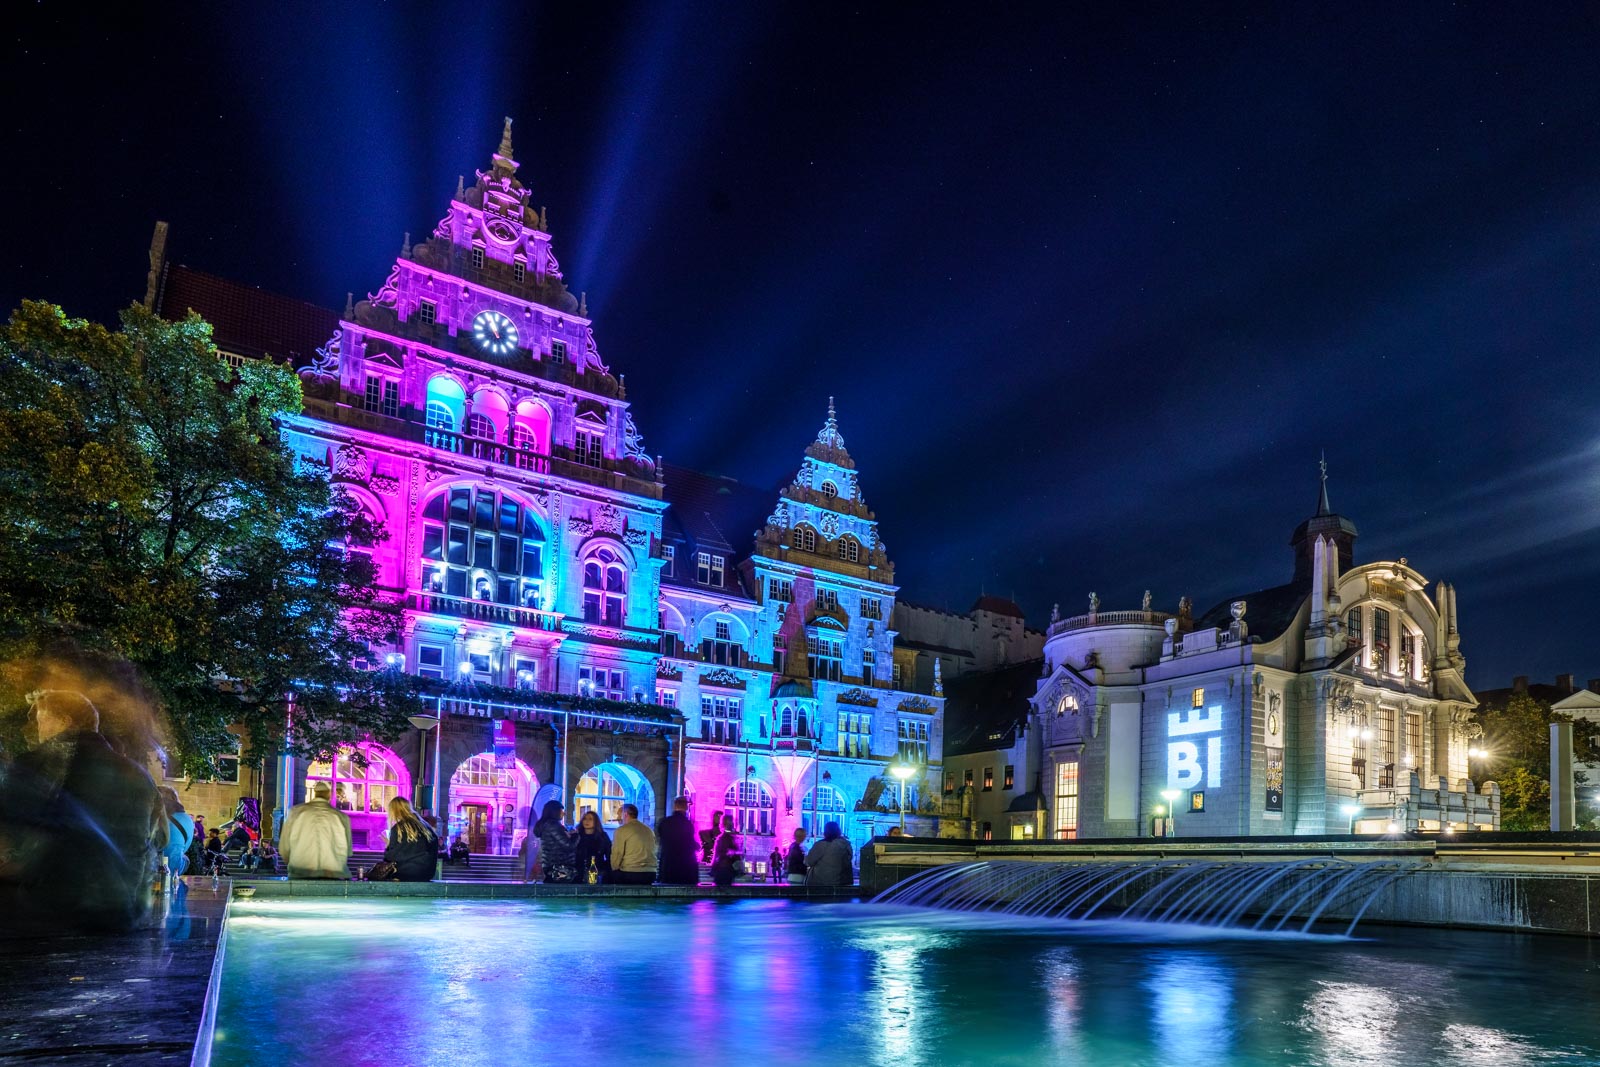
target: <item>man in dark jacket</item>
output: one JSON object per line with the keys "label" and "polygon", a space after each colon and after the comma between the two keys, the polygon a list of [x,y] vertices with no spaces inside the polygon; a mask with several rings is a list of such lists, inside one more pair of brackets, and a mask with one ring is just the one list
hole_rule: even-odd
{"label": "man in dark jacket", "polygon": [[11,766],[0,808],[4,852],[3,895],[17,913],[48,922],[61,922],[88,929],[112,931],[132,929],[148,919],[157,853],[166,845],[164,807],[151,777],[135,763],[116,752],[101,734],[98,710],[82,693],[65,690],[44,690],[30,696],[29,726],[36,744]]}
{"label": "man in dark jacket", "polygon": [[656,828],[659,853],[657,883],[664,885],[697,885],[699,878],[699,850],[694,827],[687,814],[688,798],[680,796],[674,800],[673,813],[662,819]]}

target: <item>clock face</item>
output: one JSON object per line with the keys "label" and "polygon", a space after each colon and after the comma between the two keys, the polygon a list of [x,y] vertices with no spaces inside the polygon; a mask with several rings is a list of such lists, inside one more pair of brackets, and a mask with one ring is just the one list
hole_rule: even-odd
{"label": "clock face", "polygon": [[474,340],[483,351],[496,355],[504,355],[517,347],[518,335],[515,324],[506,316],[500,312],[486,309],[476,316],[473,323]]}
{"label": "clock face", "polygon": [[1277,735],[1281,725],[1277,711],[1270,711],[1267,720],[1267,731],[1269,735]]}

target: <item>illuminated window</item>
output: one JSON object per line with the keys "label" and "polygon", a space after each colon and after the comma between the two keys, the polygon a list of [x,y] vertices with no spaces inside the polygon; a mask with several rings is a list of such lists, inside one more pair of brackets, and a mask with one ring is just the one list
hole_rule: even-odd
{"label": "illuminated window", "polygon": [[807,524],[799,524],[794,529],[793,544],[796,549],[806,552],[814,553],[816,551],[817,535],[815,528]]}
{"label": "illuminated window", "polygon": [[876,658],[874,649],[868,648],[863,650],[862,655],[862,676],[870,681],[875,675],[875,668]]}
{"label": "illuminated window", "polygon": [[639,809],[641,822],[651,823],[654,815],[654,794],[643,774],[630,765],[616,762],[607,762],[591,769],[579,778],[573,798],[573,808],[579,820],[585,810],[595,811],[606,829],[613,830],[621,823],[621,807],[629,802]]}
{"label": "illuminated window", "polygon": [[1193,812],[1203,812],[1205,808],[1205,792],[1197,790],[1190,793],[1190,801],[1189,810]]}
{"label": "illuminated window", "polygon": [[433,324],[437,322],[437,307],[434,301],[423,300],[419,302],[418,313],[418,317],[422,323],[429,324]]}
{"label": "illuminated window", "polygon": [[994,780],[994,769],[992,766],[984,767],[983,776],[983,783],[982,790],[986,792],[993,790]]}
{"label": "illuminated window", "polygon": [[737,745],[740,739],[742,706],[740,698],[708,695],[701,695],[701,739],[711,743]]}
{"label": "illuminated window", "polygon": [[1004,783],[1003,787],[1006,791],[1014,789],[1014,765],[1005,765],[1004,772]]}
{"label": "illuminated window", "polygon": [[1057,765],[1056,803],[1055,812],[1055,838],[1063,840],[1077,839],[1078,834],[1078,799],[1079,785],[1078,764],[1074,762],[1064,762]]}
{"label": "illuminated window", "polygon": [[656,694],[656,703],[661,706],[669,708],[676,708],[677,704],[677,690],[670,688],[658,688]]}
{"label": "illuminated window", "polygon": [[[332,791],[331,801],[339,810],[347,812],[378,813],[385,811],[389,800],[400,794],[400,775],[382,751],[373,746],[362,745],[357,747],[341,747],[333,761],[314,761],[307,767],[304,796],[307,801],[313,799],[315,784],[327,781]],[[366,756],[365,766],[361,766],[355,757],[358,751]]]}
{"label": "illuminated window", "polygon": [[892,683],[894,687],[898,688],[902,685],[903,679],[903,664],[896,660],[892,665]]}
{"label": "illuminated window", "polygon": [[595,551],[585,563],[583,573],[583,608],[585,621],[621,627],[625,616],[627,572],[618,553],[611,548],[601,547]]}
{"label": "illuminated window", "polygon": [[485,261],[484,250],[482,247],[474,246],[471,251],[470,256],[470,261],[473,269],[481,270],[484,266]]}
{"label": "illuminated window", "polygon": [[697,569],[697,580],[699,584],[721,587],[724,583],[724,569],[725,561],[723,556],[706,552],[699,552],[696,557]]}
{"label": "illuminated window", "polygon": [[418,651],[418,675],[422,677],[440,679],[444,678],[444,648],[440,646],[421,645]]}
{"label": "illuminated window", "polygon": [[837,590],[830,589],[818,589],[816,596],[817,603],[820,609],[836,612],[840,610]]}
{"label": "illuminated window", "polygon": [[854,536],[846,535],[838,539],[837,546],[838,555],[841,560],[854,563],[859,561],[860,543]]}
{"label": "illuminated window", "polygon": [[1390,612],[1380,608],[1372,608],[1372,630],[1371,651],[1368,662],[1369,667],[1380,670],[1386,670],[1388,666],[1388,654],[1390,642]]}
{"label": "illuminated window", "polygon": [[[544,537],[534,513],[512,497],[491,490],[460,487],[435,494],[423,507],[421,585],[424,591],[503,605],[536,609],[542,606]],[[466,608],[435,599],[430,606],[431,611],[458,614],[468,613]],[[482,618],[481,609],[472,609],[472,613]]]}
{"label": "illuminated window", "polygon": [[1204,688],[1196,688],[1192,690],[1191,699],[1191,706],[1195,708],[1201,708],[1204,704]]}
{"label": "illuminated window", "polygon": [[842,678],[842,642],[835,638],[812,633],[807,636],[807,647],[811,676],[817,680],[838,681]]}
{"label": "illuminated window", "polygon": [[436,400],[429,400],[425,412],[425,423],[429,430],[425,435],[425,442],[433,447],[451,451],[459,451],[460,443],[453,434],[455,422],[453,412],[446,403]]}
{"label": "illuminated window", "polygon": [[594,467],[603,466],[603,454],[602,437],[599,432],[580,430],[575,433],[575,459],[582,464]]}
{"label": "illuminated window", "polygon": [[850,809],[842,793],[832,786],[825,784],[808,792],[801,803],[801,826],[808,830],[812,836],[819,836],[828,822],[839,822],[845,828]]}
{"label": "illuminated window", "polygon": [[880,599],[875,597],[862,597],[860,615],[865,619],[882,620],[882,603]]}
{"label": "illuminated window", "polygon": [[669,577],[674,576],[676,552],[675,546],[669,545],[663,545],[662,550],[663,566],[662,571],[664,575]]}
{"label": "illuminated window", "polygon": [[981,840],[993,840],[992,823],[988,821],[981,822]]}
{"label": "illuminated window", "polygon": [[868,758],[871,754],[871,715],[852,712],[840,712],[836,723],[839,755],[855,758]]}
{"label": "illuminated window", "polygon": [[764,835],[772,832],[774,816],[773,796],[762,781],[746,779],[729,786],[724,797],[724,814],[733,814],[736,826],[741,833]]}
{"label": "illuminated window", "polygon": [[599,667],[580,666],[578,673],[579,694],[620,701],[625,699],[623,671]]}

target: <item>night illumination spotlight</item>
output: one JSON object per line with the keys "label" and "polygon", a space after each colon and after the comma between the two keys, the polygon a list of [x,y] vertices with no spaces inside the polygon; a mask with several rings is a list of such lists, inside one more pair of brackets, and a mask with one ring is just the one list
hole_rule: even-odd
{"label": "night illumination spotlight", "polygon": [[1345,804],[1341,806],[1341,813],[1348,817],[1353,817],[1358,814],[1361,810],[1360,806],[1353,804]]}
{"label": "night illumination spotlight", "polygon": [[397,667],[402,663],[403,657],[396,653],[390,653],[385,656],[385,663],[391,667]]}
{"label": "night illumination spotlight", "polygon": [[1348,730],[1348,735],[1352,740],[1357,738],[1359,736],[1359,732],[1358,728],[1352,725]]}
{"label": "night illumination spotlight", "polygon": [[1361,739],[1365,741],[1372,739],[1373,733],[1371,729],[1363,729],[1360,734]]}
{"label": "night illumination spotlight", "polygon": [[471,673],[473,668],[470,662],[464,662],[459,665],[458,671],[463,675],[467,675]]}
{"label": "night illumination spotlight", "polygon": [[1399,827],[1398,823],[1391,821],[1387,828],[1389,833],[1396,833],[1399,831]]}
{"label": "night illumination spotlight", "polygon": [[904,782],[915,774],[915,768],[907,764],[896,764],[890,768],[891,774],[897,779]]}
{"label": "night illumination spotlight", "polygon": [[1178,790],[1174,789],[1166,789],[1161,791],[1160,795],[1171,804],[1177,800],[1180,794]]}

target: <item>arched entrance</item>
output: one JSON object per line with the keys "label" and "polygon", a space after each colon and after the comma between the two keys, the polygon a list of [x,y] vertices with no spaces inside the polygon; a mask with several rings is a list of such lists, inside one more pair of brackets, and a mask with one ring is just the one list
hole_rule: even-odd
{"label": "arched entrance", "polygon": [[518,758],[509,766],[498,766],[494,752],[486,752],[470,757],[459,766],[450,779],[448,833],[451,841],[459,834],[474,854],[514,855],[528,829],[528,812],[538,788],[538,781],[532,770]]}
{"label": "arched entrance", "polygon": [[590,769],[578,780],[570,813],[575,822],[585,809],[597,811],[605,828],[610,831],[621,824],[620,808],[625,803],[632,803],[638,808],[640,821],[653,826],[655,810],[653,789],[643,773],[629,765],[617,762],[607,762]]}
{"label": "arched entrance", "polygon": [[396,796],[410,797],[412,781],[404,763],[393,751],[374,743],[361,743],[353,746],[342,746],[333,761],[314,761],[307,767],[304,799],[311,800],[316,782],[328,782],[332,788],[331,803],[350,817],[353,848],[383,850],[386,843],[387,818],[386,809],[389,800]]}

